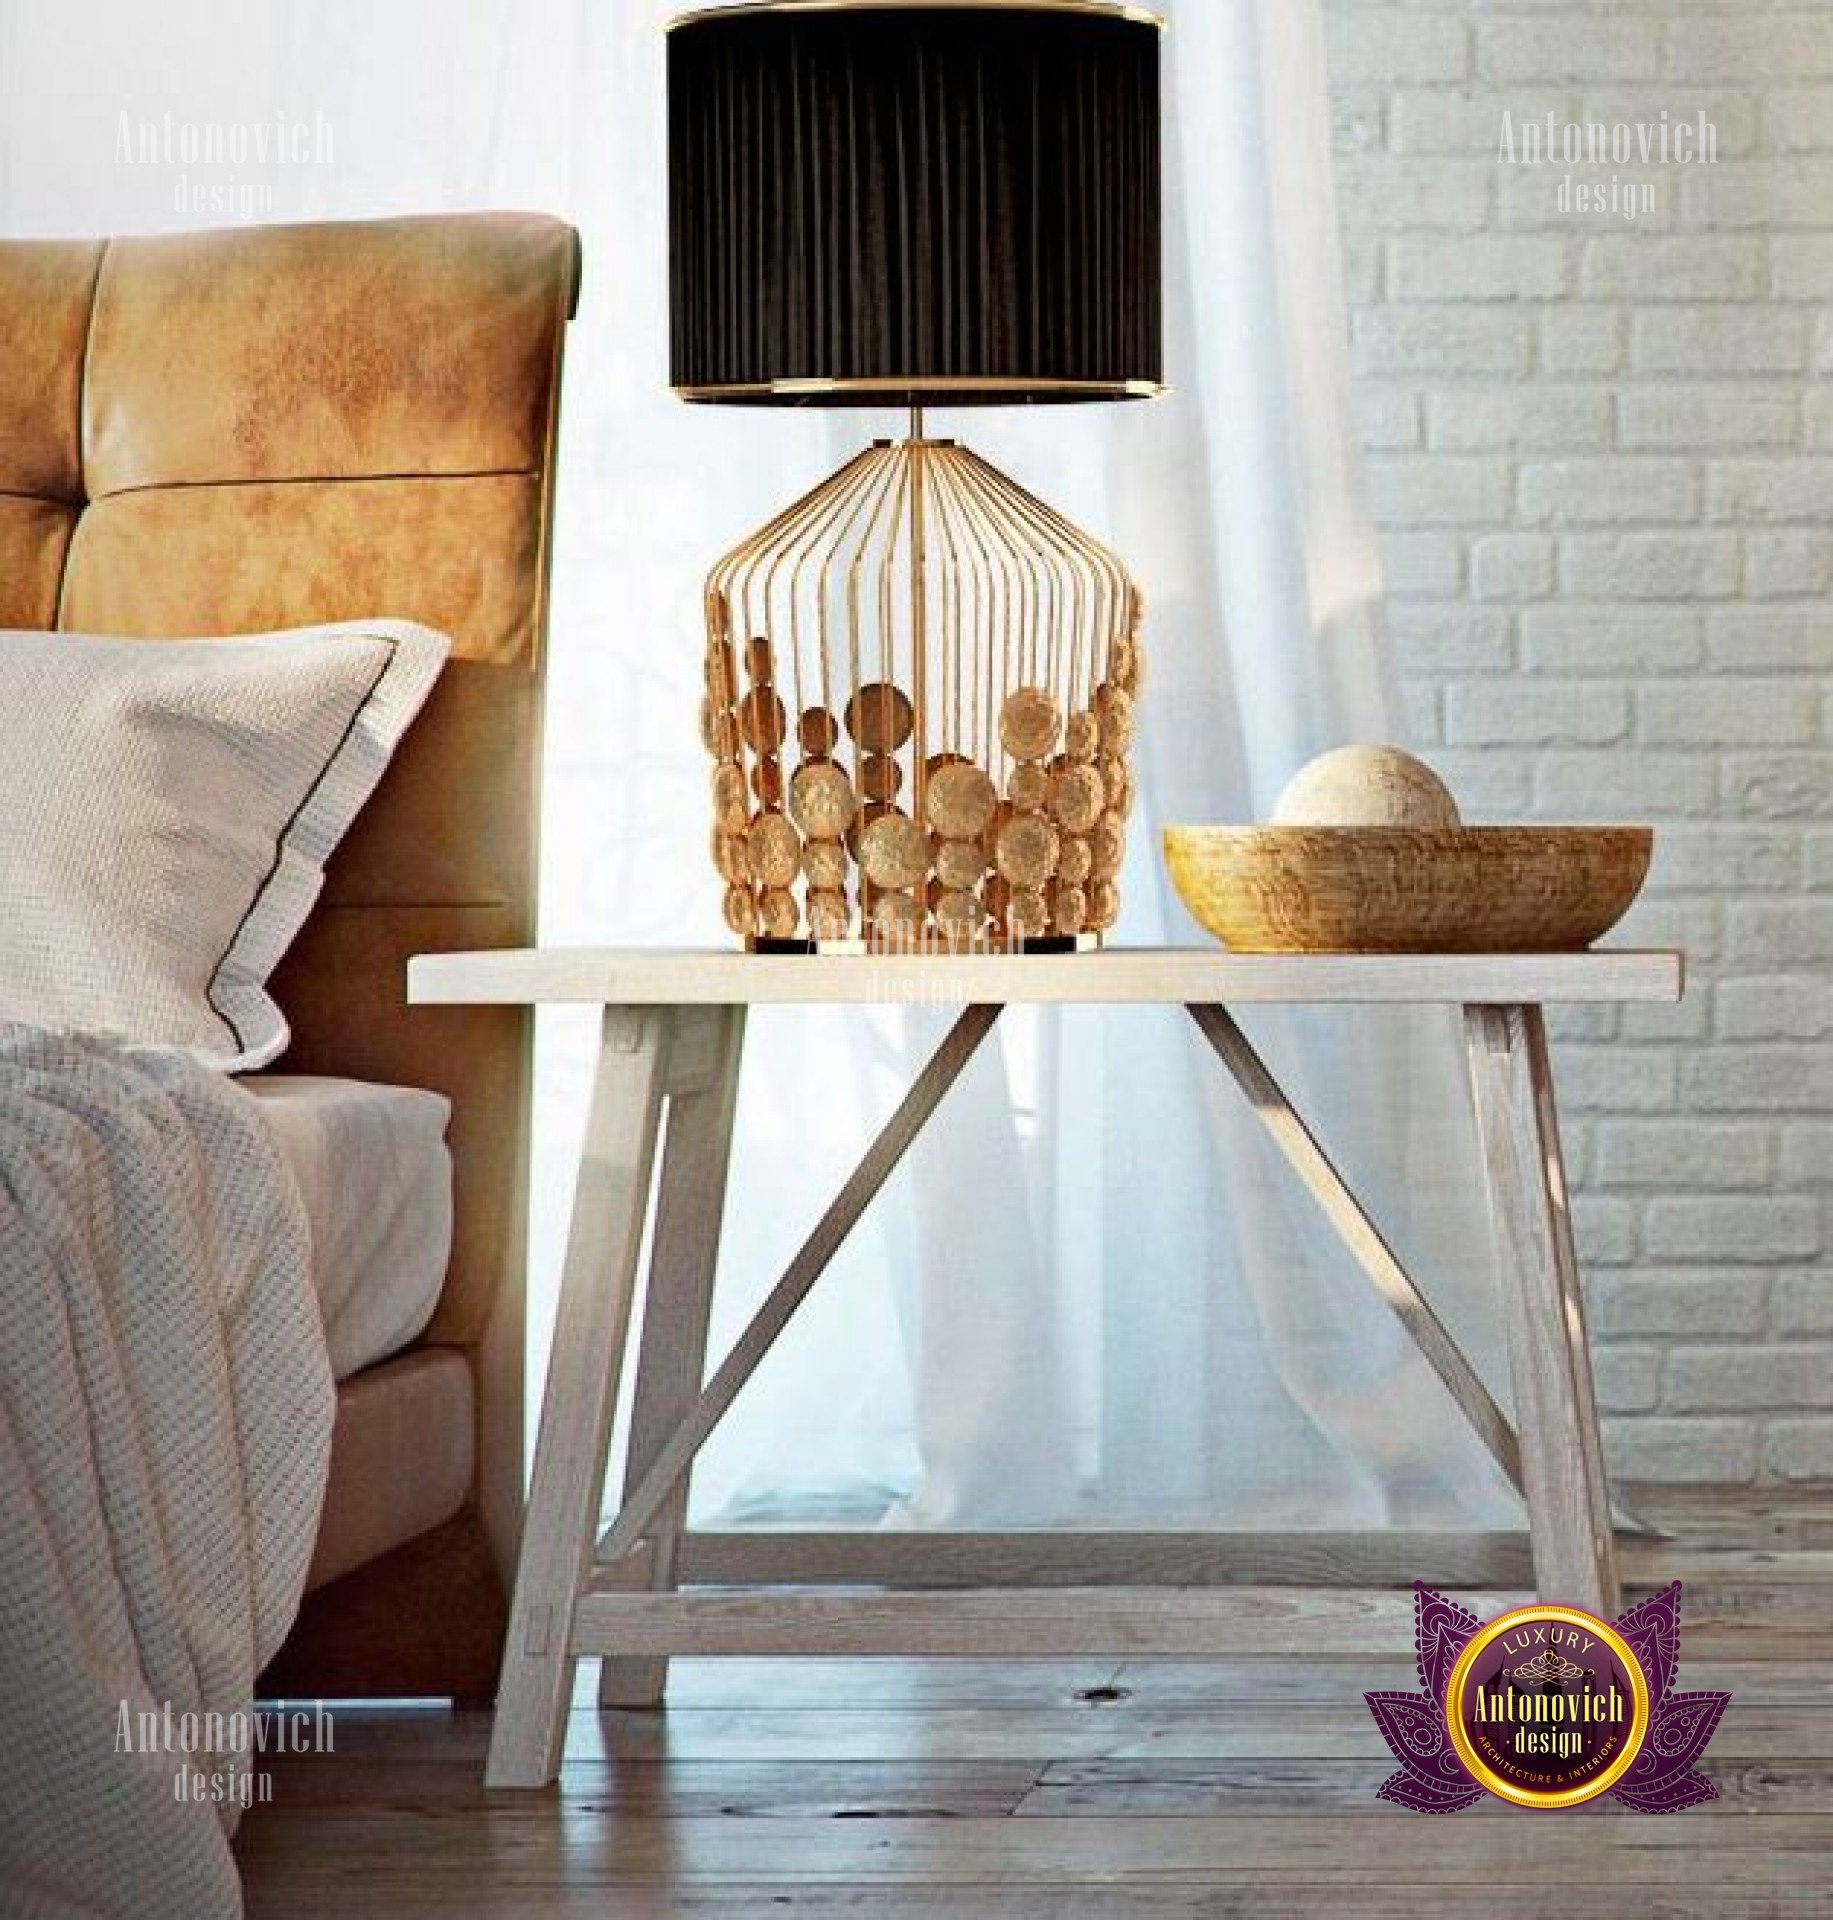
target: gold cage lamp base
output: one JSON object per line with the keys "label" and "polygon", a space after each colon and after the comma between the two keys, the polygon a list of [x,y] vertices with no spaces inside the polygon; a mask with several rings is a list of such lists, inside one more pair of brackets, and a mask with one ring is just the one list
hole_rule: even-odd
{"label": "gold cage lamp base", "polygon": [[1141,668],[1142,600],[1118,557],[1002,472],[953,440],[926,438],[921,408],[912,408],[908,438],[874,442],[718,561],[707,580],[704,740],[712,760],[713,858],[725,888],[725,921],[750,950],[764,952],[1085,951],[1114,923],[1133,781],[1129,758]]}

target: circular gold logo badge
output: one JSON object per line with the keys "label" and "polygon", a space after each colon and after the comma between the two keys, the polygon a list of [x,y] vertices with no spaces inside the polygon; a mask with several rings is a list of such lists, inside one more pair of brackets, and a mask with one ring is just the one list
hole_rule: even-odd
{"label": "circular gold logo badge", "polygon": [[1606,1792],[1633,1763],[1647,1734],[1650,1708],[1648,1683],[1634,1651],[1616,1630],[1586,1611],[1560,1606],[1530,1604],[1490,1621],[1464,1647],[1449,1678],[1445,1699],[1447,1730],[1460,1760],[1478,1785],[1517,1805],[1549,1809],[1575,1806]]}

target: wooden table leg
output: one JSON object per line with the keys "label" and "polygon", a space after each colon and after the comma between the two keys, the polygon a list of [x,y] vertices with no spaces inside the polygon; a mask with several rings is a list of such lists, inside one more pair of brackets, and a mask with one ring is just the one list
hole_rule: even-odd
{"label": "wooden table leg", "polygon": [[570,1645],[573,1609],[591,1564],[665,1087],[672,1013],[660,1008],[607,1008],[576,1189],[528,1505],[486,1773],[489,1787],[536,1787],[550,1783],[558,1769],[576,1664]]}
{"label": "wooden table leg", "polygon": [[1465,1008],[1473,1093],[1485,1160],[1516,1402],[1515,1411],[1539,1596],[1612,1617],[1620,1607],[1608,1497],[1578,1269],[1542,1013],[1537,1006],[1475,1006]]}
{"label": "wooden table leg", "polygon": [[992,1029],[1002,1010],[996,1003],[966,1006],[817,1224],[636,1485],[598,1546],[600,1560],[612,1564],[638,1546],[679,1478],[777,1340],[855,1226]]}
{"label": "wooden table leg", "polygon": [[[633,1390],[625,1495],[640,1484],[671,1432],[696,1402],[703,1380],[738,1087],[746,1008],[737,1005],[679,1010],[671,1064],[671,1092],[662,1153],[653,1246]],[[598,1696],[600,1707],[659,1707],[669,1666],[666,1657],[607,1658],[602,1663]],[[685,1522],[691,1469],[683,1474],[647,1529],[649,1589],[673,1589],[678,1538]],[[681,1086],[681,1056],[690,1048],[697,1054],[694,1085]]]}

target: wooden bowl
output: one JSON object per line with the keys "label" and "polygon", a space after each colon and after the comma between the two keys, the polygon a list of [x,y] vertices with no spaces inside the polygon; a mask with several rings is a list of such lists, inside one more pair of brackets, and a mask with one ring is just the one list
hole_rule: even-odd
{"label": "wooden bowl", "polygon": [[1501,952],[1582,950],[1609,930],[1631,906],[1646,876],[1652,852],[1653,830],[1636,827],[1173,827],[1164,829],[1164,852],[1171,878],[1192,914],[1227,947],[1242,952]]}

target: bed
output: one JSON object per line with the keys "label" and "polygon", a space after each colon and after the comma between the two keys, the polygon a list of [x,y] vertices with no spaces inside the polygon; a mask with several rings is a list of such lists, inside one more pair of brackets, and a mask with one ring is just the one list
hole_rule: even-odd
{"label": "bed", "polygon": [[[407,956],[424,950],[526,945],[533,937],[542,662],[562,342],[577,290],[578,240],[566,224],[531,214],[472,214],[85,242],[0,242],[0,626],[146,637],[243,633],[389,613],[449,634],[453,655],[375,795],[331,861],[321,902],[273,981],[293,1038],[261,1100],[305,1184],[334,1212],[347,1165],[385,1150],[418,1171],[388,1235],[364,1237],[361,1201],[315,1232],[321,1256],[351,1270],[315,1274],[340,1360],[330,1474],[304,1608],[262,1684],[267,1695],[486,1697],[493,1689],[521,1498],[522,1231],[531,1052],[526,1021],[512,1009],[407,1010],[402,992]],[[368,1274],[402,1279],[413,1254],[450,1252],[388,1302]],[[391,1106],[354,1082],[402,1089]]]}

